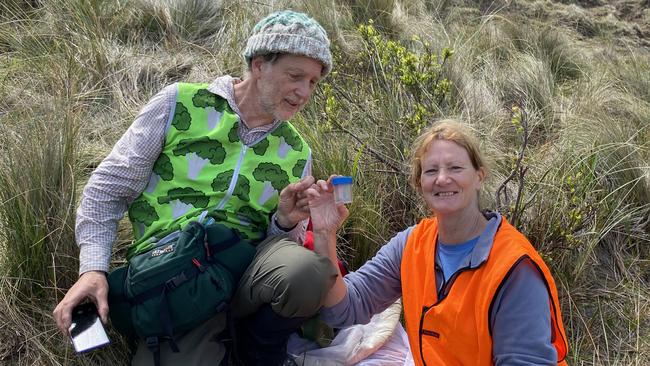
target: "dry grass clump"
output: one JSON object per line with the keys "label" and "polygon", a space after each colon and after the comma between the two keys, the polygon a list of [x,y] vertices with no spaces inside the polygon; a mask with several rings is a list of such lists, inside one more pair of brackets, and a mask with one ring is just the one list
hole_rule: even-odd
{"label": "dry grass clump", "polygon": [[[315,157],[314,175],[345,174],[355,176],[355,201],[350,206],[351,215],[340,235],[342,254],[356,269],[396,232],[416,223],[427,212],[407,180],[409,148],[415,136],[437,118],[459,117],[476,132],[491,163],[491,177],[481,198],[486,208],[498,208],[530,238],[548,262],[559,284],[571,349],[570,364],[619,365],[650,363],[650,96],[650,56],[641,49],[618,47],[638,40],[604,43],[618,30],[591,16],[606,6],[596,2],[563,4],[534,1],[523,2],[384,0],[343,2],[338,0],[277,1],[272,4],[199,0],[92,0],[20,2],[13,0],[0,4],[0,123],[5,127],[0,162],[0,364],[125,364],[130,350],[115,334],[116,345],[84,357],[72,356],[70,347],[57,333],[49,313],[76,276],[77,264],[73,227],[78,194],[90,172],[107,153],[147,100],[166,84],[177,81],[207,81],[219,74],[242,75],[240,52],[250,29],[261,14],[287,7],[310,13],[324,25],[333,40],[335,67],[295,122],[310,143]],[[131,238],[128,225],[121,223],[116,261]],[[524,25],[518,12],[534,19]]]}
{"label": "dry grass clump", "polygon": [[[29,280],[4,277],[0,277],[0,332],[0,364],[5,365],[115,365],[127,363],[129,346],[112,332],[108,333],[114,345],[99,352],[93,352],[82,356],[76,355],[69,342],[60,333],[51,319],[50,301],[46,304],[39,302],[39,298],[26,298],[20,288],[31,287]],[[52,300],[59,298],[54,289],[48,289]]]}

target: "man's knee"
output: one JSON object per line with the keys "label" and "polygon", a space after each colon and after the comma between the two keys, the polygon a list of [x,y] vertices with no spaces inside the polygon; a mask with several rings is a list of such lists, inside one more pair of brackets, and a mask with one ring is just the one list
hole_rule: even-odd
{"label": "man's knee", "polygon": [[[275,289],[271,305],[275,312],[284,317],[304,317],[313,315],[319,310],[327,293],[334,283],[338,272],[329,259],[297,245],[277,253],[280,257],[275,259],[283,263],[278,267],[279,282]],[[281,255],[287,250],[294,252],[290,255]]]}
{"label": "man's knee", "polygon": [[260,244],[256,256],[239,283],[238,289],[233,300],[233,314],[240,319],[255,312],[263,305],[269,304],[278,315],[286,317],[304,317],[313,315],[317,312],[338,274],[338,270],[332,265],[329,259],[319,255],[286,238],[276,237]]}

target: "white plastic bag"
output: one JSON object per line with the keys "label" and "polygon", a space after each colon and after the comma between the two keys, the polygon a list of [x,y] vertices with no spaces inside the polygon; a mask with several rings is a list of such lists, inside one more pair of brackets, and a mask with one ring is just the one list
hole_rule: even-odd
{"label": "white plastic bag", "polygon": [[358,366],[414,366],[415,364],[410,349],[406,332],[400,323],[398,323],[391,337],[376,351],[371,354],[366,358],[355,364]]}
{"label": "white plastic bag", "polygon": [[401,312],[401,300],[398,300],[383,312],[374,316],[368,324],[362,325],[355,325],[341,330],[336,336],[328,347],[320,348],[312,342],[304,340],[296,335],[292,335],[288,344],[288,352],[292,355],[299,366],[336,366],[340,365],[389,366],[409,366],[414,364],[411,355],[406,334],[399,321]]}

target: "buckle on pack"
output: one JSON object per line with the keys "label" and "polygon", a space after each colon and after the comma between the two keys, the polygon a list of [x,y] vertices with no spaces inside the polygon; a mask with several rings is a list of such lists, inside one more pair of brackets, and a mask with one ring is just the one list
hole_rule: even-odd
{"label": "buckle on pack", "polygon": [[160,345],[158,337],[147,337],[145,340],[147,348],[152,352],[154,352],[159,351]]}
{"label": "buckle on pack", "polygon": [[187,278],[184,272],[181,272],[180,274],[172,278],[165,282],[165,289],[169,291],[173,290],[183,283],[187,280]]}

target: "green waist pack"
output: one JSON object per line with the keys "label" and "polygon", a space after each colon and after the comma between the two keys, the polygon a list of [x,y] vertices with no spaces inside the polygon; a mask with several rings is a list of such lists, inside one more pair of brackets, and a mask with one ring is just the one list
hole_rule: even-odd
{"label": "green waist pack", "polygon": [[149,348],[154,354],[154,360],[158,354],[160,340],[167,340],[173,351],[178,352],[174,336],[190,330],[227,308],[239,280],[255,254],[255,246],[249,241],[240,239],[232,230],[220,224],[203,225],[197,222],[190,222],[181,232],[176,241],[156,246],[148,251],[134,256],[127,265],[116,269],[109,274],[109,312],[112,325],[121,333],[130,337],[137,336],[145,339]]}

